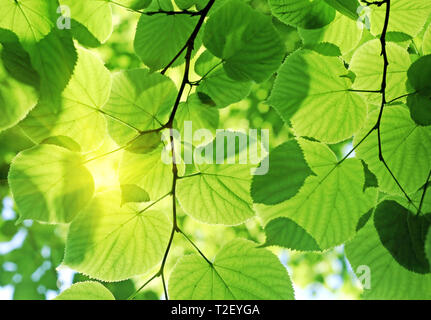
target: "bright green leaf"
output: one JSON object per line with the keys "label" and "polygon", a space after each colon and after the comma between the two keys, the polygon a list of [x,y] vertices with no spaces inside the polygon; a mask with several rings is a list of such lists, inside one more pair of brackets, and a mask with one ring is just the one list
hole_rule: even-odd
{"label": "bright green leaf", "polygon": [[[150,16],[143,14],[140,18],[137,28],[134,43],[134,47],[137,54],[146,66],[153,70],[158,70],[167,66],[176,55],[185,45],[193,31],[198,21],[199,17],[193,17],[186,15],[168,15],[158,14]],[[177,66],[184,63],[185,51],[184,51],[171,66]],[[196,43],[194,48],[198,49],[200,45]]]}
{"label": "bright green leaf", "polygon": [[424,35],[423,39],[422,50],[424,55],[426,55],[431,54],[431,24],[430,24],[427,29]]}
{"label": "bright green leaf", "polygon": [[255,203],[261,203],[270,205],[279,203],[292,197],[297,193],[304,183],[305,179],[313,173],[306,162],[302,151],[296,140],[291,140],[274,149],[267,157],[269,158],[269,170],[267,174],[254,176],[251,188],[251,194]]}
{"label": "bright green leaf", "polygon": [[279,71],[268,103],[275,108],[286,122],[291,121],[296,135],[312,137],[323,142],[334,143],[347,139],[362,127],[366,117],[367,107],[362,98],[355,92],[349,91],[352,82],[347,78],[342,76],[348,73],[341,60],[337,58],[324,56],[309,50],[300,50],[289,56]]}
{"label": "bright green leaf", "polygon": [[290,300],[294,298],[293,288],[287,271],[275,255],[265,249],[256,248],[254,242],[239,239],[229,243],[222,248],[211,265],[201,257],[195,254],[183,257],[177,264],[172,273],[169,280],[169,293],[174,300],[189,300],[193,299],[210,300],[273,300],[286,299]]}
{"label": "bright green leaf", "polygon": [[143,205],[131,204],[121,205],[121,196],[119,190],[100,192],[92,201],[76,218],[71,224],[66,244],[66,250],[64,264],[80,272],[100,280],[109,281],[118,281],[148,272],[153,267],[162,260],[163,253],[167,245],[170,232],[170,222],[166,215],[160,211],[146,210]]}
{"label": "bright green leaf", "polygon": [[[390,16],[388,28],[388,31],[393,31],[402,32],[414,37],[422,30],[431,12],[431,2],[427,0],[417,0],[413,1],[409,0],[391,0],[390,7]],[[380,35],[384,24],[386,12],[386,5],[384,4],[381,6],[371,6],[371,31],[373,35]]]}
{"label": "bright green leaf", "polygon": [[57,1],[53,0],[21,0],[17,1],[5,0],[0,1],[0,27],[14,32],[25,46],[36,43],[46,36],[53,28],[56,15]]}
{"label": "bright green leaf", "polygon": [[255,11],[239,0],[234,0],[227,3],[219,9],[211,16],[206,24],[203,41],[206,48],[213,54],[223,60],[223,66],[228,76],[239,81],[246,81],[253,80],[257,82],[262,82],[270,77],[278,68],[282,61],[284,54],[284,46],[269,17],[263,15]]}
{"label": "bright green leaf", "polygon": [[[219,110],[211,106],[205,105],[197,95],[193,94],[189,96],[186,102],[180,104],[175,118],[176,126],[180,133],[184,142],[189,144],[196,145],[206,142],[210,142],[215,134],[219,124]],[[207,129],[212,133],[212,137],[203,137],[198,141],[194,140],[194,136],[197,131],[203,129]],[[208,139],[203,141],[202,139]]]}
{"label": "bright green leaf", "polygon": [[313,29],[320,28],[330,23],[334,19],[336,11],[324,0],[316,0],[312,1],[304,0],[270,0],[269,2],[273,15],[285,23],[294,26],[307,29]]}
{"label": "bright green leaf", "polygon": [[172,185],[173,176],[172,173],[172,164],[165,164],[162,160],[162,148],[160,147],[148,154],[125,152],[121,161],[120,168],[120,183],[124,185],[133,184],[138,186],[148,192],[151,200],[156,200],[170,192]]}
{"label": "bright green leaf", "polygon": [[[304,152],[306,159],[311,168],[317,175],[308,177],[299,192],[292,198],[279,204],[272,206],[256,205],[258,214],[263,220],[265,225],[272,220],[279,217],[287,217],[304,229],[310,236],[314,238],[320,248],[325,249],[333,247],[349,239],[354,235],[359,218],[372,207],[375,192],[371,189],[365,193],[363,191],[364,177],[362,165],[358,159],[348,159],[338,165],[335,156],[327,147],[316,142],[301,140],[300,144]],[[320,152],[319,148],[326,148],[327,152]]]}
{"label": "bright green leaf", "polygon": [[12,163],[8,178],[10,187],[22,219],[31,219],[52,223],[66,223],[71,221],[90,200],[94,191],[94,184],[92,176],[83,164],[82,158],[77,154],[66,149],[52,145],[40,145],[22,152],[17,155]]}
{"label": "bright green leaf", "polygon": [[74,284],[69,288],[64,291],[57,296],[54,300],[115,300],[115,299],[111,292],[104,286],[101,283],[93,281],[86,281],[84,282],[79,282]]}
{"label": "bright green leaf", "polygon": [[[305,45],[310,45],[322,42],[335,44],[340,49],[342,54],[346,54],[356,47],[359,43],[363,34],[363,26],[359,27],[358,23],[340,14],[337,14],[334,20],[326,26],[316,29],[303,29],[301,28],[298,30],[300,35],[303,40]],[[343,33],[339,31],[343,29]]]}
{"label": "bright green leaf", "polygon": [[[70,8],[71,18],[75,20],[88,29],[88,30],[99,42],[104,43],[110,36],[113,30],[112,17],[112,10],[108,0],[59,0],[60,4],[68,6]],[[74,27],[72,20],[72,28]]]}
{"label": "bright green leaf", "polygon": [[133,202],[146,202],[150,201],[150,198],[147,192],[143,189],[136,185],[132,184],[123,184],[125,185],[121,185],[122,205],[126,203]]}
{"label": "bright green leaf", "polygon": [[[259,162],[259,158],[262,154],[256,141],[242,133],[229,131],[219,133],[213,141],[206,145],[201,145],[194,153],[194,159],[197,163],[197,174],[179,180],[177,195],[179,202],[185,212],[200,221],[212,224],[239,225],[255,215],[252,206],[252,199],[250,195],[252,172]],[[231,154],[226,150],[232,147]],[[252,149],[257,152],[254,157]],[[197,155],[202,157],[197,160]],[[222,148],[216,146],[220,144]]]}
{"label": "bright green leaf", "polygon": [[[384,109],[381,124],[381,139],[383,156],[392,172],[408,194],[417,191],[424,183],[431,168],[431,160],[429,152],[431,145],[431,127],[422,127],[417,125],[411,120],[408,109],[403,106],[392,106]],[[387,193],[397,195],[403,194],[400,189],[383,164],[379,159],[379,151],[377,135],[377,131],[374,131],[356,150],[358,157],[366,162],[369,168],[377,177],[380,190]],[[376,123],[378,114],[378,110],[370,114],[366,124],[362,130],[355,137],[354,144],[360,141]]]}
{"label": "bright green leaf", "polygon": [[51,136],[66,136],[76,141],[81,147],[83,151],[88,151],[93,150],[100,145],[106,134],[106,121],[100,110],[108,99],[111,86],[111,77],[109,72],[104,66],[100,59],[90,52],[84,49],[80,49],[78,53],[78,61],[73,73],[73,75],[66,88],[61,95],[61,105],[54,106],[47,102],[40,102],[38,105],[21,124],[21,126],[29,137],[36,142],[40,142]]}
{"label": "bright green leaf", "polygon": [[265,227],[266,240],[264,246],[274,246],[274,245],[283,247],[288,248],[292,250],[305,251],[319,251],[321,250],[316,241],[313,237],[308,234],[306,230],[290,219],[285,217],[281,217],[270,221]]}
{"label": "bright green leaf", "polygon": [[[380,90],[382,81],[383,61],[381,54],[381,45],[379,40],[375,39],[367,42],[355,51],[350,63],[350,70],[356,74],[356,78],[352,89],[361,90]],[[403,48],[397,44],[390,42],[386,44],[389,63],[387,74],[386,101],[390,101],[407,93],[406,85],[407,77],[407,71],[410,66],[410,60],[408,52]],[[366,93],[365,95],[371,103],[381,104],[381,95],[378,93]]]}
{"label": "bright green leaf", "polygon": [[358,0],[325,0],[325,2],[331,6],[344,15],[355,21],[358,19],[358,15],[357,11],[359,6]]}
{"label": "bright green leaf", "polygon": [[122,146],[128,143],[138,135],[140,131],[152,130],[162,127],[167,121],[169,117],[169,112],[174,104],[177,93],[177,90],[172,80],[165,76],[155,73],[150,73],[145,69],[134,69],[118,73],[114,75],[112,89],[109,100],[103,109],[107,116],[109,132],[111,136],[118,144]]}

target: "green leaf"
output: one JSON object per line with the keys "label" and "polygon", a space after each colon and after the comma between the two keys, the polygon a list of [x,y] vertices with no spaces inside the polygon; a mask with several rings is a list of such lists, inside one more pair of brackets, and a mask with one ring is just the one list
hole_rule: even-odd
{"label": "green leaf", "polygon": [[0,6],[0,27],[14,32],[25,47],[29,44],[33,44],[39,41],[47,35],[53,29],[56,16],[57,1],[53,0],[28,0],[12,1],[1,1]]}
{"label": "green leaf", "polygon": [[306,162],[301,148],[296,140],[291,140],[274,149],[268,156],[269,164],[269,172],[265,175],[258,175],[253,177],[253,181],[251,187],[251,194],[255,203],[261,203],[269,205],[276,204],[289,199],[295,196],[304,183],[305,179],[313,173]]}
{"label": "green leaf", "polygon": [[322,43],[310,44],[303,47],[306,48],[310,50],[312,50],[322,55],[327,56],[337,57],[342,55],[342,54],[339,48],[335,45],[331,43],[327,43],[326,42]]}
{"label": "green leaf", "polygon": [[150,198],[147,192],[143,189],[136,185],[132,184],[124,184],[126,185],[121,185],[121,189],[122,201],[121,205],[131,202],[146,202],[150,201]]}
{"label": "green leaf", "polygon": [[[413,1],[409,0],[392,0],[390,8],[390,16],[388,28],[388,31],[402,32],[414,37],[422,30],[431,12],[431,3],[427,0],[417,0]],[[386,6],[385,4],[381,6],[371,6],[371,33],[374,35],[378,35],[381,33],[384,23],[386,11]]]}
{"label": "green leaf", "polygon": [[265,227],[266,240],[264,246],[272,246],[274,245],[279,246],[293,250],[304,251],[319,251],[321,250],[316,241],[308,232],[292,220],[285,217],[281,217],[270,221]]}
{"label": "green leaf", "polygon": [[[350,63],[350,70],[356,74],[356,78],[352,89],[361,90],[380,90],[382,81],[383,59],[381,55],[381,45],[379,40],[375,39],[367,42],[355,51]],[[403,48],[397,44],[389,41],[386,45],[389,64],[387,74],[386,101],[390,101],[403,95],[409,92],[406,89],[407,74],[411,61],[408,52]],[[377,104],[381,104],[381,95],[377,93],[366,93],[365,95],[371,103]]]}
{"label": "green leaf", "polygon": [[0,42],[4,45],[4,50],[2,56],[6,68],[14,78],[31,85],[40,90],[40,95],[41,99],[45,99],[54,105],[59,103],[59,96],[69,81],[76,63],[77,55],[69,30],[61,30],[53,29],[41,39],[36,42],[27,43],[18,42],[19,39],[11,32],[0,28]]}
{"label": "green leaf", "polygon": [[424,55],[426,55],[431,54],[431,24],[430,24],[427,29],[425,33],[423,38],[422,49]]}
{"label": "green leaf", "polygon": [[408,78],[410,85],[414,88],[416,92],[426,96],[431,96],[431,85],[429,79],[431,76],[431,55],[427,55],[420,58],[413,63],[410,67],[408,71]]}
{"label": "green leaf", "polygon": [[[198,59],[195,65],[198,74],[202,76],[202,80],[199,81],[199,85],[197,88],[198,95],[203,94],[208,95],[219,109],[242,100],[250,94],[251,87],[252,83],[249,81],[238,81],[234,80],[227,75],[226,72],[221,65],[221,61],[213,56],[209,51],[205,51]],[[212,63],[207,63],[215,60],[218,62]]]}
{"label": "green leaf", "polygon": [[1,54],[1,58],[4,68],[10,76],[19,81],[28,85],[32,86],[36,89],[40,89],[40,78],[37,72],[32,66],[30,57],[27,51],[25,51],[15,34],[5,29],[0,29],[0,43],[2,44]]}
{"label": "green leaf", "polygon": [[140,205],[131,203],[121,206],[121,197],[119,189],[98,194],[92,201],[75,219],[70,226],[66,244],[64,264],[93,278],[106,281],[118,281],[127,279],[133,276],[144,274],[160,262],[167,245],[170,233],[170,221],[163,212],[151,210],[145,210],[145,204]]}
{"label": "green leaf", "polygon": [[373,209],[370,209],[367,213],[363,214],[359,220],[357,225],[356,227],[356,231],[358,231],[363,228],[372,216],[374,211],[374,207]]}
{"label": "green leaf", "polygon": [[431,292],[429,289],[431,285],[431,275],[422,275],[409,271],[397,263],[386,249],[381,243],[377,232],[373,224],[373,220],[371,218],[366,225],[360,230],[355,238],[351,242],[346,245],[346,255],[354,271],[359,276],[366,276],[367,274],[363,272],[368,268],[371,282],[369,288],[364,288],[363,298],[368,299],[389,299],[393,300],[404,299],[404,300],[427,299],[431,299]]}
{"label": "green leaf", "polygon": [[[219,109],[204,104],[196,93],[189,96],[186,102],[180,103],[175,119],[175,125],[178,129],[184,142],[193,145],[197,145],[206,142],[206,143],[210,142],[215,134],[219,124]],[[207,140],[194,141],[194,136],[197,131],[203,129],[210,130],[213,136]],[[190,122],[191,130],[186,127],[186,122]],[[206,140],[206,137],[202,138]]]}
{"label": "green leaf", "polygon": [[175,9],[171,0],[159,0],[157,1],[152,1],[150,5],[147,7],[147,11],[161,11],[159,10],[166,11],[172,11]]}
{"label": "green leaf", "polygon": [[378,183],[377,178],[369,169],[368,166],[365,161],[361,160],[362,165],[363,165],[365,177],[364,190],[364,192],[367,188],[374,187],[378,187]]}
{"label": "green leaf", "polygon": [[203,40],[205,47],[214,55],[223,60],[223,66],[228,76],[235,80],[242,81],[246,81],[253,80],[257,82],[262,82],[268,79],[278,68],[282,61],[285,49],[280,37],[272,24],[270,18],[255,11],[239,0],[234,0],[228,2],[214,13],[209,19],[206,25]]}
{"label": "green leaf", "polygon": [[[142,14],[139,20],[134,41],[134,46],[136,53],[140,58],[144,64],[152,70],[158,70],[167,66],[176,55],[185,45],[193,31],[198,21],[199,17],[195,16],[193,17],[186,15],[168,15],[158,14],[149,16],[149,15]],[[173,67],[184,63],[185,50],[176,60],[172,65]],[[195,43],[195,49],[200,48],[199,37]]]}
{"label": "green leaf", "polygon": [[413,63],[408,71],[408,76],[409,84],[412,86],[416,93],[407,97],[407,105],[410,110],[410,114],[415,123],[419,125],[426,126],[431,125],[431,85],[429,80],[431,76],[431,54],[420,58]]}
{"label": "green leaf", "polygon": [[412,39],[413,38],[409,35],[402,32],[397,32],[391,31],[393,32],[387,32],[386,36],[386,40],[388,41],[397,42],[402,42],[411,41]]}
{"label": "green leaf", "polygon": [[374,222],[381,241],[383,245],[391,254],[397,262],[408,270],[422,274],[430,273],[430,265],[425,255],[425,239],[431,223],[426,216],[418,216],[394,201],[383,201],[377,208],[374,214]]}
{"label": "green leaf", "polygon": [[[255,215],[252,206],[252,200],[250,193],[252,170],[259,163],[259,159],[254,158],[251,153],[254,148],[259,156],[259,150],[256,141],[239,132],[226,131],[218,133],[215,139],[208,144],[199,147],[194,153],[196,162],[196,154],[202,155],[202,160],[197,165],[197,174],[179,180],[177,193],[178,201],[186,213],[198,220],[207,223],[213,224],[236,225],[241,224]],[[226,152],[227,148],[233,147],[233,142],[235,144],[232,155]],[[245,143],[241,150],[241,141]],[[207,154],[207,150],[211,150],[211,154]],[[221,144],[222,149],[216,145]]]}
{"label": "green leaf", "polygon": [[172,299],[181,300],[199,299],[204,300],[273,300],[286,299],[290,300],[294,298],[294,293],[288,273],[275,255],[265,249],[256,248],[254,243],[250,241],[237,239],[224,246],[219,252],[211,265],[196,254],[183,257],[176,265],[169,279],[169,292]]}
{"label": "green leaf", "polygon": [[427,235],[426,240],[425,246],[426,254],[427,257],[430,264],[431,264],[431,228],[430,228]]}
{"label": "green leaf", "polygon": [[[431,168],[431,159],[429,155],[429,151],[431,147],[431,127],[422,127],[417,125],[411,120],[408,109],[403,106],[392,106],[384,109],[384,111],[381,122],[381,139],[383,156],[392,172],[408,194],[417,191],[424,183]],[[369,168],[377,177],[380,191],[395,195],[402,195],[401,191],[383,164],[379,159],[379,149],[376,129],[356,150],[358,157],[366,162]],[[378,109],[370,114],[366,124],[362,130],[355,136],[354,145],[358,143],[369,131],[376,123],[378,115]]]}
{"label": "green leaf", "polygon": [[210,51],[206,50],[201,54],[200,54],[194,65],[195,72],[199,75],[203,77],[215,69],[224,62],[219,58],[213,55]]}
{"label": "green leaf", "polygon": [[[0,119],[0,131],[7,129],[13,126],[23,119],[32,108],[36,105],[38,97],[34,88],[24,83],[18,81],[13,78],[4,70],[4,67],[0,61],[0,112],[2,115]],[[0,46],[0,52],[4,52]]]}
{"label": "green leaf", "polygon": [[335,143],[347,139],[362,127],[366,117],[367,107],[362,98],[355,92],[348,91],[352,82],[347,78],[342,76],[348,73],[341,60],[337,58],[324,56],[309,50],[299,50],[288,57],[279,71],[268,103],[275,108],[286,122],[291,121],[296,135],[311,137],[324,142]]}
{"label": "green leaf", "polygon": [[[151,200],[156,200],[165,195],[171,191],[173,177],[171,164],[165,164],[162,160],[162,148],[160,147],[150,153],[142,154],[128,152],[124,152],[120,165],[120,182],[122,185],[133,184],[138,186],[148,192]],[[183,168],[179,170],[183,173]]]}
{"label": "green leaf", "polygon": [[[146,8],[151,4],[152,0],[116,0],[115,2],[119,3],[124,6],[135,10],[140,10]],[[109,1],[111,0],[107,0]]]}
{"label": "green leaf", "polygon": [[61,105],[60,96],[70,80],[76,66],[77,58],[77,53],[71,35],[66,31],[54,30],[28,50],[30,55],[32,64],[40,76],[40,93],[41,99],[52,105],[53,110],[58,109],[58,106]]}
{"label": "green leaf", "polygon": [[111,77],[109,72],[104,66],[100,59],[90,52],[84,49],[79,49],[78,54],[78,61],[73,73],[73,75],[66,88],[61,95],[61,104],[57,106],[47,102],[40,102],[32,111],[21,125],[27,135],[34,141],[38,143],[51,136],[65,136],[70,138],[78,143],[83,151],[90,151],[95,149],[99,146],[106,135],[106,121],[100,110],[108,99],[111,86]]}
{"label": "green leaf", "polygon": [[[111,1],[89,0],[59,0],[60,4],[70,7],[71,17],[85,27],[99,42],[104,43],[110,36],[113,30],[112,17],[112,11],[109,2]],[[72,28],[74,28],[73,21],[72,22]]]}
{"label": "green leaf", "polygon": [[215,70],[208,75],[205,79],[201,81],[197,89],[198,95],[202,93],[210,97],[214,102],[216,107],[223,108],[232,104],[240,101],[247,97],[250,93],[251,87],[251,82],[241,82],[231,79],[226,73],[224,69],[220,67],[219,69]]}
{"label": "green leaf", "polygon": [[141,135],[130,144],[125,150],[126,150],[133,153],[148,153],[156,149],[161,143],[161,134],[158,132],[150,132],[152,133],[148,133]]}
{"label": "green leaf", "polygon": [[[363,28],[359,28],[357,22],[352,20],[341,14],[337,14],[334,20],[329,24],[321,28],[315,29],[305,29],[299,28],[298,31],[305,45],[312,45],[320,42],[331,43],[335,45],[340,49],[342,54],[345,54],[356,48],[360,41],[363,34]],[[343,33],[339,31],[343,29]]]}
{"label": "green leaf", "polygon": [[429,97],[419,94],[415,94],[408,97],[407,100],[407,105],[410,110],[410,115],[416,124],[423,126],[427,126],[431,125],[431,94]]}
{"label": "green leaf", "polygon": [[331,6],[327,4],[325,0],[317,0],[313,1],[303,0],[270,0],[269,2],[272,14],[283,22],[290,25],[306,29],[313,29],[320,28],[330,23],[334,19],[336,11]]}
{"label": "green leaf", "polygon": [[257,214],[262,218],[265,225],[275,218],[282,217],[287,217],[305,230],[317,243],[322,250],[336,246],[351,238],[355,233],[359,218],[373,206],[375,192],[371,189],[364,193],[363,191],[364,177],[362,165],[358,159],[348,159],[338,165],[334,154],[325,145],[300,139],[300,143],[310,168],[317,174],[307,178],[302,188],[293,198],[273,206],[256,205]]}
{"label": "green leaf", "polygon": [[114,74],[111,94],[109,100],[103,108],[104,113],[107,115],[108,125],[108,129],[111,136],[118,144],[122,146],[128,143],[138,135],[140,131],[152,130],[162,127],[167,121],[169,117],[169,112],[174,104],[176,98],[177,92],[175,85],[171,79],[158,73],[151,73],[146,69],[133,69]]}
{"label": "green leaf", "polygon": [[198,0],[175,0],[176,5],[181,9],[184,10],[188,9],[200,1]]}
{"label": "green leaf", "polygon": [[[210,15],[215,12],[227,2],[231,1],[229,0],[219,0],[215,1],[210,10],[208,14],[209,15]],[[199,10],[201,10],[205,8],[209,1],[210,0],[197,0],[196,3],[196,8]]]}
{"label": "green leaf", "polygon": [[64,291],[57,296],[54,300],[115,300],[115,299],[111,292],[104,286],[101,283],[93,281],[86,281],[84,282],[79,282],[74,284],[69,288]]}
{"label": "green leaf", "polygon": [[212,224],[239,225],[255,215],[252,206],[252,200],[249,193],[251,183],[250,166],[238,164],[236,165],[212,165],[199,172],[198,175],[180,180],[178,183],[177,197],[184,211],[196,219],[203,222]]}
{"label": "green leaf", "polygon": [[51,136],[40,142],[42,143],[39,144],[46,144],[55,145],[71,150],[69,151],[77,152],[81,152],[81,148],[78,143],[77,143],[72,139],[68,137],[64,136]]}
{"label": "green leaf", "polygon": [[356,21],[358,18],[357,10],[359,6],[358,0],[325,0],[325,2],[331,6],[344,15],[350,18],[351,19]]}
{"label": "green leaf", "polygon": [[80,155],[63,148],[52,145],[40,145],[19,153],[13,160],[8,177],[9,184],[22,220],[29,219],[52,223],[66,223],[71,221],[75,216],[90,200],[94,191],[94,184],[92,176],[83,164],[83,160]]}

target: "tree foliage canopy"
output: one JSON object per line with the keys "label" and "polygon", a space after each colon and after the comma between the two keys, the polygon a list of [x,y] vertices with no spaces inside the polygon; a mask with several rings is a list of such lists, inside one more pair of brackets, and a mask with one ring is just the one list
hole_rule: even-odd
{"label": "tree foliage canopy", "polygon": [[[347,260],[360,279],[365,266],[372,284],[363,286],[363,299],[431,299],[431,192],[428,187],[431,176],[431,6],[430,0],[341,1],[337,0],[151,0],[90,1],[86,0],[0,0],[0,147],[2,154],[2,196],[11,195],[19,217],[16,222],[0,220],[0,241],[9,240],[22,224],[27,236],[22,248],[0,256],[0,286],[16,281],[15,298],[39,298],[44,290],[57,290],[55,268],[70,268],[77,273],[75,284],[59,295],[56,299],[149,299],[147,288],[159,278],[165,299],[294,299],[295,270],[290,274],[276,254],[283,250],[323,256],[336,247],[345,244]],[[224,152],[220,163],[219,128],[234,128],[224,138],[248,142],[246,149],[236,146],[233,155]],[[42,289],[32,282],[36,271],[25,268],[24,252],[29,252],[45,263]],[[125,14],[132,16],[133,41],[124,41],[120,19]],[[23,281],[12,277],[18,271],[2,269],[1,264],[15,260]],[[270,129],[270,144],[264,147],[264,133],[253,137],[252,128]],[[207,228],[221,236],[215,244],[198,230]],[[253,174],[266,163],[268,170],[264,175]],[[39,255],[49,245],[51,254]],[[248,152],[256,145],[257,156]],[[191,162],[186,159],[188,152],[194,156]]]}

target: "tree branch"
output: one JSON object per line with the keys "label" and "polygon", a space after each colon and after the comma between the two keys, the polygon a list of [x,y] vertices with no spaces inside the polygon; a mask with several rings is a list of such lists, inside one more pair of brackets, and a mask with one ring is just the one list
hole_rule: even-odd
{"label": "tree branch", "polygon": [[178,227],[177,222],[176,199],[176,187],[178,178],[178,171],[175,154],[175,142],[173,136],[173,125],[176,113],[182,97],[186,84],[189,84],[189,76],[192,53],[194,46],[195,40],[201,28],[208,13],[215,1],[216,0],[210,0],[204,9],[199,13],[200,17],[198,22],[192,33],[184,46],[161,72],[163,74],[167,71],[183,52],[186,51],[185,58],[185,68],[182,80],[174,105],[170,114],[169,119],[165,125],[160,128],[170,128],[170,139],[172,154],[172,175],[173,173],[172,188],[170,193],[172,196],[172,227],[170,237],[162,261],[159,271],[134,293],[131,298],[135,297],[138,292],[148,283],[154,279],[160,276],[162,280],[163,288],[166,300],[169,300],[164,271],[165,267],[173,241],[175,233],[178,232],[184,234]]}

